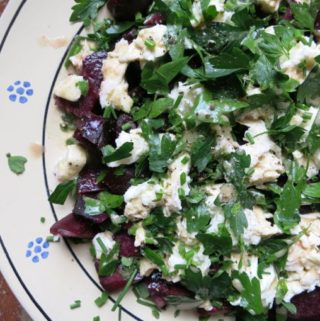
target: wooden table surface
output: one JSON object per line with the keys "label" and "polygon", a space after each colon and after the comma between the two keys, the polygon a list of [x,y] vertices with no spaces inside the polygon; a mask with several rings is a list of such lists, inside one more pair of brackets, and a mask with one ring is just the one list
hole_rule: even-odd
{"label": "wooden table surface", "polygon": [[[1,273],[0,274],[0,321],[32,321],[16,299],[9,288]],[[0,16],[3,11],[9,0],[0,0]]]}

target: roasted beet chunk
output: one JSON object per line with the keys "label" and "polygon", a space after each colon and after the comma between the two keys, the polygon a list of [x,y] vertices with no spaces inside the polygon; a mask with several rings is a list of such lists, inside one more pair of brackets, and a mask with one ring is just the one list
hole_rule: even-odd
{"label": "roasted beet chunk", "polygon": [[161,278],[161,272],[156,272],[151,275],[150,280],[146,281],[148,290],[151,298],[155,303],[159,309],[164,308],[167,304],[166,297],[170,296],[185,297],[190,297],[191,293],[188,290],[181,286],[167,282]]}
{"label": "roasted beet chunk", "polygon": [[127,279],[126,281],[118,270],[110,276],[103,277],[99,277],[100,282],[102,286],[106,291],[110,292],[114,292],[120,290],[126,285],[127,281]]}
{"label": "roasted beet chunk", "polygon": [[138,29],[137,28],[133,28],[131,29],[127,32],[124,34],[123,34],[122,38],[126,40],[130,43],[137,37],[138,33]]}
{"label": "roasted beet chunk", "polygon": [[165,22],[165,18],[164,17],[160,12],[156,12],[148,17],[147,18],[144,22],[144,26],[145,25],[149,27],[150,27],[154,26],[158,24],[163,24]]}
{"label": "roasted beet chunk", "polygon": [[89,222],[81,217],[77,216],[73,214],[70,214],[58,221],[50,228],[50,232],[54,235],[59,235],[64,237],[75,238],[81,238],[90,239],[94,237],[98,233],[98,229],[93,225]]}
{"label": "roasted beet chunk", "polygon": [[139,257],[140,255],[139,248],[135,247],[134,244],[134,238],[124,233],[122,233],[115,236],[115,239],[119,245],[120,249],[120,256],[129,257]]}
{"label": "roasted beet chunk", "polygon": [[107,4],[107,6],[109,10],[115,19],[120,20],[133,20],[136,14],[136,13],[140,12],[145,13],[147,10],[152,1],[153,0],[137,0],[133,1],[127,0],[109,0]]}
{"label": "roasted beet chunk", "polygon": [[55,104],[61,111],[75,115],[76,117],[80,117],[81,116],[81,112],[79,108],[79,102],[71,102],[62,98],[55,96]]}
{"label": "roasted beet chunk", "polygon": [[99,51],[101,52],[96,52],[86,57],[83,62],[82,73],[83,74],[84,78],[92,80],[93,84],[99,89],[101,83],[103,79],[103,75],[101,70],[103,65],[103,61],[107,56],[107,52]]}
{"label": "roasted beet chunk", "polygon": [[123,172],[122,175],[115,174],[115,170],[113,169],[108,169],[106,176],[104,180],[104,183],[107,187],[111,193],[121,195],[125,193],[130,186],[130,181],[134,176],[134,168],[132,167],[126,167]]}
{"label": "roasted beet chunk", "polygon": [[96,193],[104,190],[105,186],[101,183],[97,183],[97,180],[102,171],[90,170],[86,170],[81,172],[78,178],[77,183],[77,191],[79,194]]}
{"label": "roasted beet chunk", "polygon": [[73,211],[73,214],[84,217],[84,218],[93,223],[98,224],[105,222],[108,219],[108,215],[104,213],[103,213],[96,215],[89,215],[85,213],[85,203],[83,197],[80,195],[77,196],[77,197]]}
{"label": "roasted beet chunk", "polygon": [[292,303],[296,306],[297,310],[297,312],[295,315],[291,315],[291,313],[288,317],[288,321],[319,321],[320,319],[320,289],[318,289],[314,291],[309,293],[305,292],[296,296],[292,299]]}
{"label": "roasted beet chunk", "polygon": [[128,124],[129,124],[131,129],[137,127],[136,123],[134,122],[132,117],[130,115],[126,114],[123,114],[119,115],[116,121],[116,127],[115,132],[116,130],[116,136],[118,136],[123,129],[122,130],[123,125]]}

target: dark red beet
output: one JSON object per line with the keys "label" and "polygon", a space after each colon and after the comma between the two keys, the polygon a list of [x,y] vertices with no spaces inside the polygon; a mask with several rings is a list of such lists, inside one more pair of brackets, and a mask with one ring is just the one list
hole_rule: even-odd
{"label": "dark red beet", "polygon": [[122,130],[122,126],[128,123],[131,125],[131,128],[137,128],[137,126],[135,122],[134,122],[132,117],[128,114],[123,114],[119,115],[116,121],[116,126],[115,130],[116,136],[118,136]]}
{"label": "dark red beet", "polygon": [[115,239],[118,243],[120,247],[120,256],[129,257],[139,257],[140,255],[140,253],[139,248],[135,247],[134,244],[134,238],[124,233],[122,233],[115,236]]}
{"label": "dark red beet", "polygon": [[144,25],[151,27],[158,24],[163,24],[165,21],[165,17],[159,12],[157,12],[153,14],[149,16],[148,16],[144,22]]}
{"label": "dark red beet", "polygon": [[100,224],[104,222],[108,219],[108,215],[104,213],[92,216],[85,213],[85,204],[82,196],[78,194],[73,211],[74,214],[78,216],[80,216],[91,222],[96,224]]}
{"label": "dark red beet", "polygon": [[83,116],[77,123],[77,128],[83,138],[84,138],[90,142],[95,145],[98,145],[100,141],[103,131],[104,124],[105,122],[103,118],[103,117],[92,114],[85,116]]}
{"label": "dark red beet", "polygon": [[137,28],[133,28],[131,29],[125,33],[124,33],[122,37],[130,43],[136,38],[138,33],[138,29]]}
{"label": "dark red beet", "polygon": [[110,276],[103,277],[99,277],[100,282],[103,288],[110,293],[113,292],[120,290],[126,285],[127,281],[127,279],[126,281],[118,270]]}
{"label": "dark red beet", "polygon": [[109,10],[113,17],[117,20],[133,20],[137,12],[145,13],[147,10],[152,1],[153,0],[137,0],[133,1],[127,0],[109,0],[107,4],[107,6]]}
{"label": "dark red beet", "polygon": [[283,19],[288,20],[289,20],[289,21],[293,19],[293,14],[290,8],[287,8],[284,14],[283,15]]}
{"label": "dark red beet", "polygon": [[77,193],[82,194],[92,193],[96,193],[105,190],[105,186],[101,183],[97,183],[98,176],[101,174],[101,171],[93,170],[86,170],[81,172],[77,180]]}
{"label": "dark red beet", "polygon": [[214,308],[210,311],[208,311],[204,309],[197,309],[198,315],[202,317],[206,317],[219,314],[225,314],[231,311],[232,309],[232,307],[226,303],[222,305],[223,306],[219,308],[213,307]]}
{"label": "dark red beet", "polygon": [[114,174],[114,169],[109,169],[103,183],[105,184],[110,192],[114,194],[123,195],[127,190],[130,186],[130,181],[134,176],[134,168],[132,167],[125,167],[123,175],[119,176]]}
{"label": "dark red beet", "polygon": [[90,239],[94,237],[98,232],[98,228],[91,224],[86,220],[81,217],[77,216],[73,214],[70,214],[58,221],[50,228],[50,232],[54,235],[59,235],[63,237],[76,238],[81,238]]}
{"label": "dark red beet", "polygon": [[316,17],[315,24],[315,30],[320,30],[320,11],[319,11]]}
{"label": "dark red beet", "polygon": [[319,321],[320,319],[320,289],[316,289],[316,290],[309,293],[305,292],[296,296],[292,299],[292,303],[296,306],[298,312],[294,315],[289,315],[287,321]]}
{"label": "dark red beet", "polygon": [[55,101],[55,105],[62,111],[65,112],[70,113],[77,117],[81,117],[82,113],[79,107],[79,102],[71,102],[62,98],[56,96],[54,97]]}
{"label": "dark red beet", "polygon": [[96,52],[86,57],[83,62],[82,73],[83,76],[87,79],[91,79],[93,84],[99,91],[100,85],[103,79],[103,75],[101,71],[103,65],[103,61],[107,56],[107,52],[101,51],[100,52]]}

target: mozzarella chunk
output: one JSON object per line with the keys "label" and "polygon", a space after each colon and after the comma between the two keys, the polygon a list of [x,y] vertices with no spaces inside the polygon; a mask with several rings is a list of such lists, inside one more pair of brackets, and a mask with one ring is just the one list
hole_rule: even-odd
{"label": "mozzarella chunk", "polygon": [[297,226],[291,230],[291,234],[296,235],[303,233],[296,243],[290,246],[286,267],[288,274],[287,283],[288,291],[284,299],[285,301],[289,302],[293,296],[294,296],[305,291],[313,291],[316,287],[320,286],[320,252],[319,248],[320,244],[320,213],[313,213],[311,214],[301,215],[301,220],[298,226]]}
{"label": "mozzarella chunk", "polygon": [[79,71],[82,69],[83,61],[86,57],[93,53],[95,48],[95,44],[92,42],[85,39],[83,41],[82,39],[80,43],[81,47],[81,50],[76,54],[70,57],[69,59],[74,67]]}
{"label": "mozzarella chunk", "polygon": [[170,98],[174,100],[175,101],[177,100],[179,96],[183,96],[177,108],[178,113],[182,116],[184,116],[191,112],[196,100],[199,95],[203,93],[203,87],[197,84],[189,84],[181,82],[178,82],[178,83],[171,91],[168,96]]}
{"label": "mozzarella chunk", "polygon": [[252,210],[250,209],[243,209],[248,223],[248,227],[244,229],[243,238],[245,244],[250,245],[250,244],[257,245],[264,238],[268,238],[275,235],[283,233],[276,225],[272,225],[267,219],[272,217],[272,214],[268,213],[264,213],[262,209],[258,206],[254,206]]}
{"label": "mozzarella chunk", "polygon": [[215,129],[216,135],[216,144],[214,147],[214,153],[217,154],[229,154],[235,151],[239,146],[237,142],[234,139],[232,135],[232,130],[231,126],[224,126],[217,125],[213,126],[214,131]]}
{"label": "mozzarella chunk", "polygon": [[110,252],[116,244],[116,243],[113,239],[112,233],[108,231],[104,231],[106,232],[99,233],[93,238],[92,242],[94,246],[96,254],[96,258],[99,259],[100,259],[103,252],[104,252],[99,243],[99,242],[103,244],[106,249]]}
{"label": "mozzarella chunk", "polygon": [[156,207],[160,203],[157,200],[157,194],[164,193],[161,185],[150,180],[144,183],[134,186],[130,186],[124,195],[124,200],[126,204],[125,208],[124,213],[128,218],[129,220],[133,221],[146,218],[149,214],[152,209]]}
{"label": "mozzarella chunk", "polygon": [[77,84],[85,79],[81,76],[75,75],[69,75],[64,79],[58,82],[54,90],[54,95],[72,102],[75,102],[79,100],[81,96],[81,92],[80,88]]}
{"label": "mozzarella chunk", "polygon": [[[261,298],[263,306],[270,308],[272,307],[275,298],[278,279],[276,271],[273,265],[268,266],[264,271],[262,278],[259,278],[258,273],[258,257],[256,256],[245,254],[232,253],[231,256],[232,265],[230,275],[232,270],[246,273],[250,279],[257,278],[260,282],[261,294]],[[237,278],[232,281],[233,286],[241,293],[243,291],[243,287],[241,283]],[[238,299],[230,303],[235,306],[244,306],[245,302],[239,297]]]}
{"label": "mozzarella chunk", "polygon": [[111,162],[107,164],[110,167],[117,167],[121,165],[125,165],[134,163],[140,159],[140,157],[149,151],[149,147],[148,144],[142,136],[142,132],[141,128],[135,128],[137,129],[132,129],[128,132],[122,131],[119,135],[115,142],[116,142],[116,147],[118,148],[125,143],[130,142],[134,143],[133,144],[133,149],[130,156],[126,158],[118,160],[118,161]]}
{"label": "mozzarella chunk", "polygon": [[147,277],[151,275],[154,270],[158,270],[159,269],[158,266],[153,263],[149,260],[145,258],[144,258],[139,261],[139,272],[141,276],[145,276]]}
{"label": "mozzarella chunk", "polygon": [[263,120],[258,120],[254,121],[246,121],[240,122],[250,128],[246,131],[255,139],[253,144],[248,143],[239,147],[242,150],[251,157],[251,166],[254,170],[253,174],[249,178],[249,183],[253,185],[260,185],[265,183],[270,182],[276,181],[279,176],[285,171],[282,162],[281,151],[280,147],[275,144],[271,139],[267,133],[267,129]]}
{"label": "mozzarella chunk", "polygon": [[271,13],[276,12],[279,8],[281,1],[282,0],[256,0],[257,4],[260,6],[263,11],[267,13]]}
{"label": "mozzarella chunk", "polygon": [[[316,64],[315,58],[320,54],[320,45],[317,45],[313,40],[310,45],[305,45],[303,42],[299,41],[296,45],[291,48],[289,52],[289,57],[285,56],[280,56],[280,67],[283,72],[291,78],[297,81],[301,84],[306,78]],[[301,67],[302,65],[306,68]],[[306,39],[307,41],[310,39]]]}
{"label": "mozzarella chunk", "polygon": [[87,156],[85,150],[80,146],[76,144],[68,145],[66,153],[64,157],[58,161],[54,172],[59,181],[67,181],[78,175],[79,173],[85,165],[87,160]]}
{"label": "mozzarella chunk", "polygon": [[[167,27],[164,25],[156,25],[152,27],[140,30],[136,39],[130,44],[126,40],[122,39],[116,43],[114,50],[108,53],[108,57],[104,60],[102,70],[104,80],[102,82],[100,90],[100,103],[102,107],[112,106],[114,108],[129,113],[133,104],[133,100],[128,93],[128,84],[125,78],[125,72],[130,62],[139,61],[144,64],[147,61],[152,61],[164,55],[167,51],[164,40],[164,36],[167,31]],[[152,39],[155,44],[154,48],[150,49],[144,44],[147,39]]]}

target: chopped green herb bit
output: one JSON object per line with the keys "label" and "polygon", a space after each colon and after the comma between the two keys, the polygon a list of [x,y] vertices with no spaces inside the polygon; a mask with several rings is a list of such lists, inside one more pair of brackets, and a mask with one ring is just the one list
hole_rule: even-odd
{"label": "chopped green herb bit", "polygon": [[96,301],[94,301],[97,306],[100,307],[101,307],[107,303],[109,296],[110,295],[106,292],[102,292],[101,296],[96,299],[94,300]]}
{"label": "chopped green herb bit", "polygon": [[89,86],[89,82],[86,80],[82,80],[84,81],[80,81],[76,83],[76,86],[80,89],[81,93],[82,96],[86,96],[88,94]]}
{"label": "chopped green herb bit", "polygon": [[65,202],[69,194],[74,192],[76,185],[76,179],[74,179],[64,183],[60,183],[51,194],[48,199],[51,203],[63,205]]}
{"label": "chopped green herb bit", "polygon": [[76,309],[81,307],[81,301],[79,300],[75,300],[75,302],[74,303],[70,305],[70,309]]}
{"label": "chopped green herb bit", "polygon": [[41,223],[45,223],[46,220],[45,217],[41,217],[40,220]]}
{"label": "chopped green herb bit", "polygon": [[24,173],[25,169],[25,164],[27,163],[27,159],[25,157],[21,156],[14,156],[8,153],[6,156],[7,156],[8,161],[8,165],[11,171],[16,174],[18,175]]}

